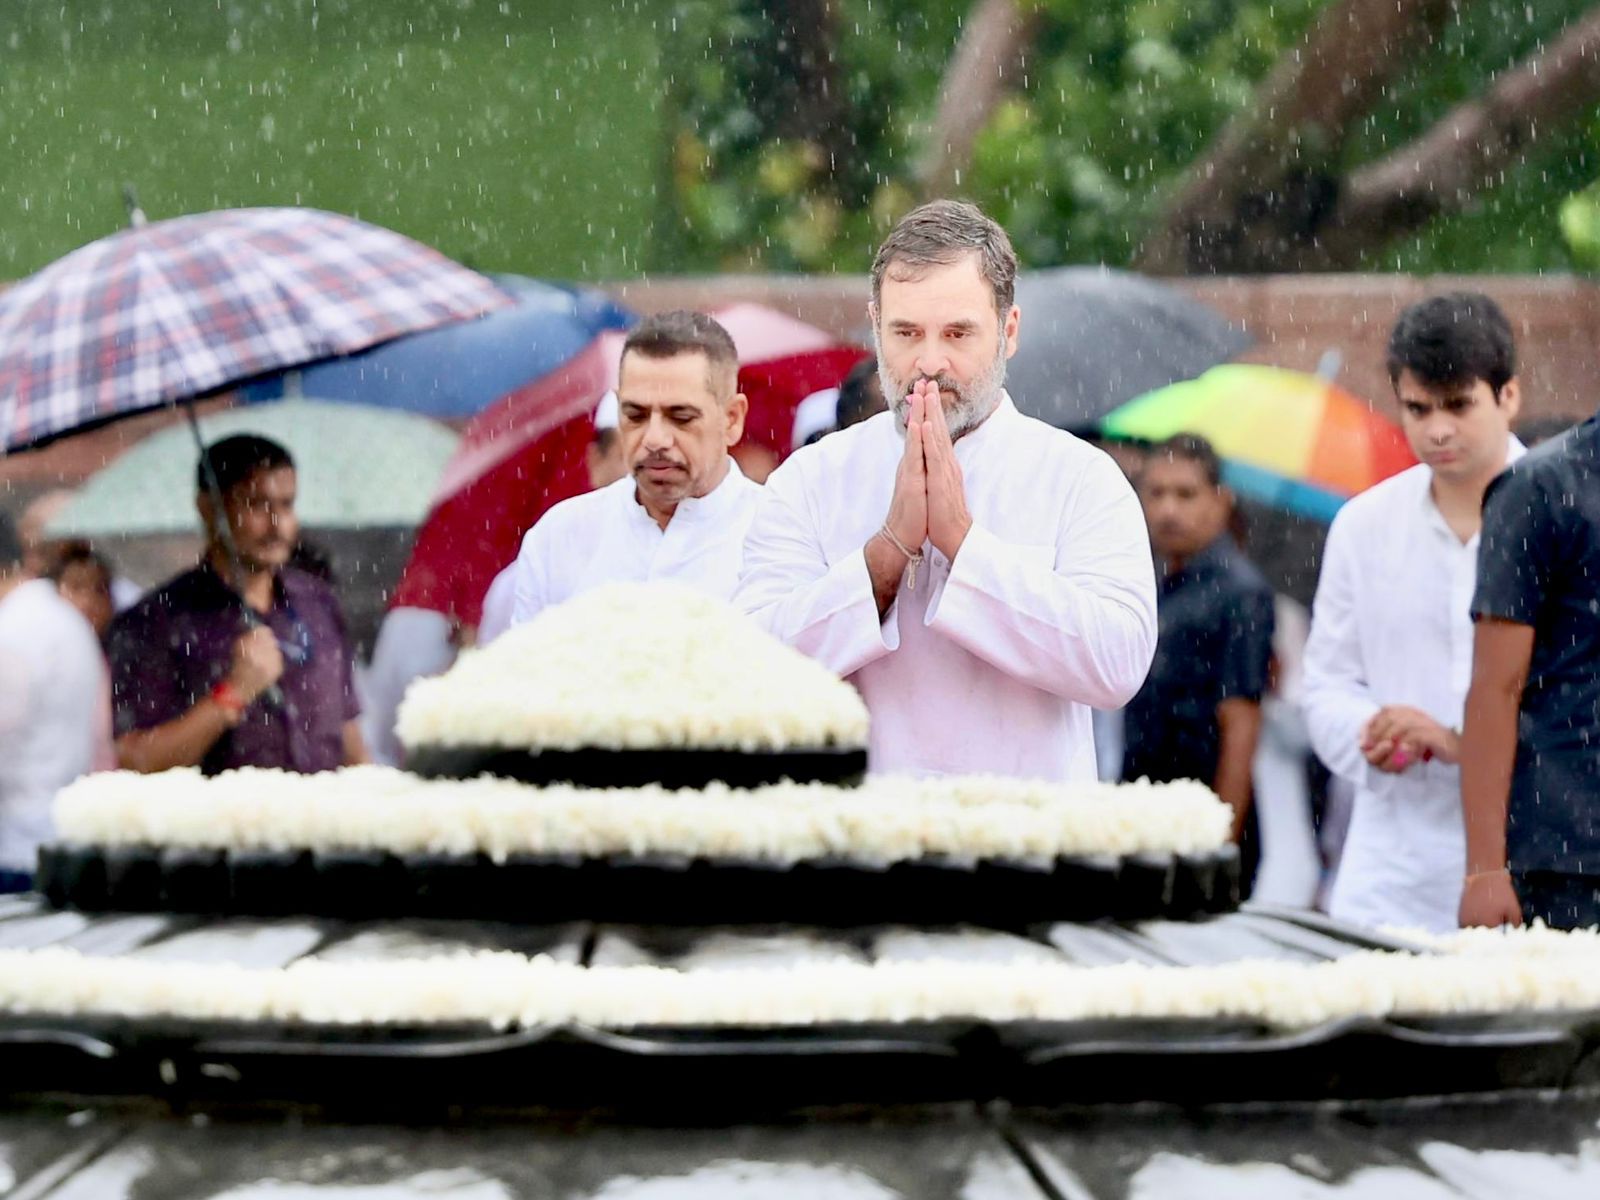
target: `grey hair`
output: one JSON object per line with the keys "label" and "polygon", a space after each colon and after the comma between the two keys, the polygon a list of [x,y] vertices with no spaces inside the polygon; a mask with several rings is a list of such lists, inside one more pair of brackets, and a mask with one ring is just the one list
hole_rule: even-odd
{"label": "grey hair", "polygon": [[945,199],[925,203],[903,217],[878,250],[871,271],[871,295],[874,306],[880,302],[883,280],[892,266],[904,265],[914,277],[925,268],[953,263],[970,253],[977,255],[980,274],[992,289],[997,312],[1003,319],[1014,303],[1017,260],[1011,241],[1002,227],[971,203]]}
{"label": "grey hair", "polygon": [[653,359],[663,359],[685,354],[702,354],[707,362],[707,389],[714,396],[725,403],[736,392],[739,363],[737,351],[733,338],[718,321],[701,311],[674,310],[647,316],[628,333],[619,359],[624,362],[631,352]]}

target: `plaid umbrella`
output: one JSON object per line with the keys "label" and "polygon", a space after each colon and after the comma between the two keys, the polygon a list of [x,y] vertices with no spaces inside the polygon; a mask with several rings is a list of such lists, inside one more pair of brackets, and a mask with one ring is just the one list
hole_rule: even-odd
{"label": "plaid umbrella", "polygon": [[225,210],[182,217],[119,232],[76,251],[0,294],[0,450],[18,450],[131,413],[203,394],[262,373],[357,351],[397,336],[480,315],[510,303],[510,298],[484,276],[463,268],[432,249],[377,226],[311,208]]}

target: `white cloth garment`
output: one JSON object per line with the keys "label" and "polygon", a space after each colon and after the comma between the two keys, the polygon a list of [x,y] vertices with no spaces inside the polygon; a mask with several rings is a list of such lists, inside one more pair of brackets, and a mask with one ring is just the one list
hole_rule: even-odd
{"label": "white cloth garment", "polygon": [[746,543],[744,573],[736,602],[776,635],[855,683],[871,711],[870,766],[873,771],[939,774],[986,772],[1016,777],[1092,781],[1097,777],[1090,708],[1122,706],[1141,686],[1155,650],[1156,620],[1153,562],[1142,510],[1126,479],[1108,455],[1021,413],[1004,395],[995,413],[955,444],[973,525],[953,564],[928,544],[926,561],[880,621],[862,548],[885,520],[904,437],[888,412],[799,450],[773,474]]}
{"label": "white cloth garment", "polygon": [[1308,769],[1311,746],[1299,699],[1303,690],[1305,644],[1309,636],[1309,612],[1297,602],[1282,594],[1275,596],[1273,654],[1277,668],[1274,688],[1262,699],[1262,727],[1252,767],[1252,781],[1262,853],[1250,897],[1257,903],[1305,908],[1313,905],[1321,879],[1321,864],[1312,814]]}
{"label": "white cloth garment", "polygon": [[33,874],[38,846],[52,837],[52,803],[57,790],[86,772],[112,766],[109,673],[98,641],[88,621],[46,579],[22,582],[0,601],[0,869]]}
{"label": "white cloth garment", "polygon": [[491,583],[484,597],[476,640],[478,646],[487,645],[511,626],[514,613],[516,565],[514,561],[499,572]]}
{"label": "white cloth garment", "polygon": [[[1460,729],[1471,674],[1473,635],[1470,606],[1475,584],[1478,537],[1462,544],[1431,499],[1431,468],[1420,464],[1369,489],[1342,506],[1326,541],[1306,655],[1303,704],[1314,750],[1331,771],[1352,783],[1356,798],[1328,908],[1335,918],[1369,926],[1413,927],[1441,932],[1455,929],[1466,856],[1457,767],[1436,761],[1415,764],[1396,776],[1368,767],[1359,745],[1361,729],[1382,706],[1403,705],[1420,709],[1447,727]],[[1511,439],[1508,462],[1523,454],[1521,443]]]}
{"label": "white cloth garment", "polygon": [[401,766],[405,753],[394,731],[398,708],[409,685],[417,679],[442,673],[454,663],[456,652],[451,619],[434,610],[403,606],[388,611],[381,622],[369,667],[359,677],[362,690],[361,718],[364,740],[375,763],[387,766]]}
{"label": "white cloth garment", "polygon": [[834,429],[837,424],[839,388],[833,387],[815,392],[805,397],[796,408],[793,423],[791,450],[799,449],[815,434]]}
{"label": "white cloth garment", "polygon": [[635,481],[628,475],[599,490],[569,499],[551,508],[526,534],[514,568],[513,626],[530,620],[542,610],[602,584],[670,579],[724,599],[731,598],[738,581],[742,542],[764,489],[746,478],[730,457],[726,478],[705,497],[681,500],[664,531],[637,500]]}

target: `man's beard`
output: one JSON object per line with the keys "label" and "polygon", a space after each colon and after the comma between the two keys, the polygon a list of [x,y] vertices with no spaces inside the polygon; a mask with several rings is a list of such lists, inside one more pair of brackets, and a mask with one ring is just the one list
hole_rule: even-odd
{"label": "man's beard", "polygon": [[[1007,367],[1006,342],[1003,336],[999,341],[995,359],[985,370],[964,386],[944,372],[936,376],[919,375],[904,382],[895,379],[887,365],[880,339],[875,330],[875,336],[880,384],[900,430],[905,432],[911,391],[917,382],[928,379],[938,387],[951,439],[956,440],[979,426],[996,408],[1004,385]],[[944,404],[945,392],[955,397],[953,403]]]}

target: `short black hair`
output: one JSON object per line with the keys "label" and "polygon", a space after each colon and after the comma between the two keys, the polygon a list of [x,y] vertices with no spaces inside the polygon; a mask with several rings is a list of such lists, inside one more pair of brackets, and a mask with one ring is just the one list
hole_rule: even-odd
{"label": "short black hair", "polygon": [[1169,459],[1187,461],[1200,467],[1206,479],[1213,488],[1220,488],[1223,483],[1223,461],[1209,440],[1199,435],[1190,433],[1179,433],[1163,440],[1150,447],[1148,453],[1151,460]]}
{"label": "short black hair", "polygon": [[607,427],[595,430],[591,443],[602,453],[608,452],[618,439],[619,434],[616,427]]}
{"label": "short black hair", "polygon": [[1386,363],[1392,384],[1397,384],[1403,371],[1410,370],[1424,385],[1435,387],[1484,380],[1498,397],[1505,385],[1516,375],[1516,353],[1513,332],[1504,311],[1489,296],[1472,292],[1454,292],[1425,299],[1404,309],[1391,332]]}
{"label": "short black hair", "polygon": [[0,571],[8,571],[20,565],[23,561],[24,551],[20,535],[13,519],[8,513],[0,510]]}
{"label": "short black hair", "polygon": [[217,478],[218,487],[224,494],[259,471],[268,471],[295,465],[287,449],[271,439],[251,434],[229,436],[210,445],[197,464],[196,483],[198,492],[205,492],[210,488],[205,465],[208,459]]}
{"label": "short black hair", "polygon": [[869,355],[854,366],[840,384],[836,412],[836,425],[839,430],[859,423],[885,408],[880,392],[881,387],[878,375],[878,364],[875,356]]}
{"label": "short black hair", "polygon": [[663,359],[691,353],[703,354],[708,363],[708,390],[721,401],[730,400],[736,390],[739,362],[735,343],[725,328],[707,313],[689,310],[673,310],[648,316],[630,331],[623,345],[619,362],[625,362],[629,353],[636,353],[648,358]]}
{"label": "short black hair", "polygon": [[81,539],[71,539],[62,543],[53,554],[46,572],[46,577],[59,584],[69,568],[78,565],[88,565],[100,571],[109,583],[112,577],[112,571],[109,562],[93,548],[89,541]]}

